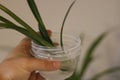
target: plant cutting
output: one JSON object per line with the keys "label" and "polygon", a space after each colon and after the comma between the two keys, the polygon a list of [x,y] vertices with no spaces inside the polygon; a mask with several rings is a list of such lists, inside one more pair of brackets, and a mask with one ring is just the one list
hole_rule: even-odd
{"label": "plant cutting", "polygon": [[[25,35],[31,39],[36,43],[43,46],[54,47],[54,45],[48,34],[44,23],[41,17],[37,7],[34,1],[35,0],[27,0],[29,6],[35,18],[38,23],[38,28],[41,35],[39,35],[36,31],[32,29],[30,25],[29,25],[19,17],[13,12],[1,4],[0,5],[0,9],[6,13],[10,16],[22,26],[19,26],[10,21],[2,16],[0,16],[0,22],[1,20],[0,27],[0,28],[13,29]],[[61,39],[60,37],[61,41],[60,40],[62,46],[63,43],[62,42],[62,37],[64,24],[67,17],[70,11],[70,10],[75,2],[75,0],[70,6],[64,18],[61,29],[60,35]]]}
{"label": "plant cutting", "polygon": [[31,44],[32,42],[31,48],[32,46],[31,53],[34,57],[42,59],[46,59],[50,61],[59,61],[61,62],[61,66],[59,70],[53,71],[40,71],[40,74],[45,78],[48,80],[57,80],[55,79],[59,78],[59,80],[63,80],[71,76],[73,73],[76,67],[78,61],[80,50],[80,39],[77,38],[70,35],[63,34],[63,30],[66,19],[72,7],[76,1],[77,0],[74,0],[70,6],[69,7],[65,15],[63,22],[61,26],[61,30],[60,33],[52,33],[52,36],[49,36],[49,33],[48,35],[46,27],[39,12],[36,4],[34,0],[27,0],[27,2],[38,24],[38,27],[40,35],[28,24],[19,17],[13,12],[6,7],[4,5],[0,4],[0,9],[4,12],[6,13],[11,17],[18,23],[21,25],[19,26],[17,25],[8,19],[2,16],[0,16],[0,28],[3,29],[12,29],[17,31],[23,34],[31,39]]}

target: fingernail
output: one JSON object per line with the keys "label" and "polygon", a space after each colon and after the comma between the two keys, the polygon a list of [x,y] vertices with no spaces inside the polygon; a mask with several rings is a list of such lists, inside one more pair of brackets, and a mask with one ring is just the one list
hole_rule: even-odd
{"label": "fingernail", "polygon": [[53,66],[55,69],[59,69],[60,67],[60,62],[59,61],[55,61],[54,63],[53,61]]}
{"label": "fingernail", "polygon": [[36,74],[41,72],[37,70],[35,72]]}

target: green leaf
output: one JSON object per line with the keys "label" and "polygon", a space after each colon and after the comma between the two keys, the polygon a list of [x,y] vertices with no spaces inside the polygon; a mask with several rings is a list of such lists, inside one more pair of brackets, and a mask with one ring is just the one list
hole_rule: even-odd
{"label": "green leaf", "polygon": [[[39,41],[39,43],[42,43],[39,45],[48,46],[48,47],[54,47],[50,43],[46,42],[39,34],[30,27],[30,26],[21,19],[18,16],[11,11],[9,9],[2,5],[2,4],[0,4],[0,9],[9,15],[8,15],[11,16],[15,20],[24,27],[26,28],[27,31],[29,31],[29,33],[31,33],[31,36],[34,36],[37,39],[37,41]],[[7,21],[5,21],[5,18],[3,19],[3,17],[1,17],[1,21],[3,21],[7,23]],[[9,21],[8,23],[10,23]],[[6,19],[7,20],[7,19]]]}
{"label": "green leaf", "polygon": [[10,16],[20,24],[24,26],[28,31],[33,32],[33,29],[26,23],[15,14],[7,8],[1,4],[0,5],[0,9],[6,13]]}
{"label": "green leaf", "polygon": [[15,25],[15,24],[5,18],[1,16],[0,17],[0,21],[11,24]]}
{"label": "green leaf", "polygon": [[63,31],[64,25],[68,16],[69,13],[73,5],[75,4],[76,0],[74,0],[70,6],[69,7],[65,15],[62,25],[60,35],[60,40],[61,48],[64,49],[63,46]]}
{"label": "green leaf", "polygon": [[5,23],[0,23],[0,27],[3,28],[7,28],[14,29],[22,33],[27,36],[28,36],[29,33],[32,37],[32,35],[28,32],[30,31],[28,31],[24,28],[18,26],[12,22],[5,18],[1,16],[0,17],[0,21],[4,22]]}
{"label": "green leaf", "polygon": [[35,37],[31,35],[33,34],[29,33],[29,31],[27,31],[27,30],[23,28],[18,26],[12,22],[1,16],[0,17],[0,21],[5,22],[0,24],[0,28],[7,28],[17,30],[19,32],[20,32],[25,35],[32,39],[34,42],[41,44],[38,40],[37,42],[36,39],[32,37]]}
{"label": "green leaf", "polygon": [[100,43],[104,38],[108,32],[105,32],[102,34],[94,41],[93,42],[88,49],[86,53],[85,57],[83,61],[82,67],[79,74],[79,78],[80,76],[81,80],[83,76],[90,64],[93,59],[93,53],[94,51]]}
{"label": "green leaf", "polygon": [[90,79],[91,80],[97,80],[102,77],[109,74],[120,71],[120,67],[114,67],[116,68],[111,68],[103,71],[103,72],[97,74]]}
{"label": "green leaf", "polygon": [[48,34],[47,30],[42,26],[40,25],[42,24],[38,24],[41,35],[43,38],[44,39],[48,42],[53,46],[54,46],[54,45]]}
{"label": "green leaf", "polygon": [[82,80],[82,78],[84,74],[89,66],[93,59],[93,53],[94,51],[97,47],[107,34],[109,32],[106,32],[102,33],[99,37],[95,39],[88,49],[86,53],[85,57],[83,61],[82,68],[81,67],[80,71],[75,70],[73,74],[70,78],[66,79],[67,80]]}
{"label": "green leaf", "polygon": [[15,14],[10,10],[1,4],[0,5],[0,9],[6,13],[10,16],[20,24],[24,27],[31,33],[35,36],[38,37],[39,35],[26,23]]}
{"label": "green leaf", "polygon": [[41,44],[35,37],[31,35],[32,34],[27,31],[27,30],[16,25],[11,24],[7,23],[0,23],[0,28],[7,29],[5,28],[10,29],[12,29],[17,31],[25,35],[31,39],[35,42]]}
{"label": "green leaf", "polygon": [[79,80],[80,78],[77,72],[74,72],[72,76],[69,78],[64,80]]}
{"label": "green leaf", "polygon": [[41,33],[41,36],[48,42],[52,45],[54,46],[53,43],[50,38],[48,34],[44,24],[41,17],[36,5],[34,1],[35,0],[27,0],[27,1],[32,12],[38,23],[38,26]]}

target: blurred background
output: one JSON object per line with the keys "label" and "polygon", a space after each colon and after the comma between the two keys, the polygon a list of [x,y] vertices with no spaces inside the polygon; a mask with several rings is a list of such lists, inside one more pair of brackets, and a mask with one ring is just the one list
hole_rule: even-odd
{"label": "blurred background", "polygon": [[[120,66],[120,27],[120,0],[77,0],[70,13],[65,24],[64,31],[65,34],[69,34],[75,36],[79,36],[80,34],[84,34],[84,38],[82,46],[80,60],[80,65],[87,49],[93,40],[98,36],[105,31],[110,30],[112,30],[111,31],[99,46],[96,50],[94,54],[94,61],[89,67],[88,71],[86,72],[85,79],[88,79],[95,74],[104,70],[111,67]],[[47,29],[51,29],[52,31],[59,32],[61,27],[64,16],[69,6],[72,2],[74,0],[35,0],[39,9],[44,22]],[[26,0],[0,0],[0,4],[3,4],[14,12],[25,21],[29,24],[37,31],[37,23],[32,14],[27,4]],[[24,37],[24,35],[12,30],[11,30],[4,29],[0,30],[0,61],[2,61],[6,56]],[[99,80],[119,80],[120,78],[120,73],[116,73],[104,77]],[[0,10],[0,15],[1,15],[11,20],[15,23],[16,23],[13,19]]]}

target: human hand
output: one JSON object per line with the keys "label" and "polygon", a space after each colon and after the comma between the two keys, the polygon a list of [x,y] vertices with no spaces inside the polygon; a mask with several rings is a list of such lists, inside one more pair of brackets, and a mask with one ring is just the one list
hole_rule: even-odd
{"label": "human hand", "polygon": [[43,80],[45,79],[38,74],[40,73],[34,73],[35,70],[42,70],[40,71],[47,70],[55,70],[59,68],[60,67],[60,63],[57,61],[52,61],[37,59],[31,56],[30,51],[31,47],[31,43],[30,39],[26,38],[22,40],[18,46],[13,49],[13,50],[8,56],[0,65],[0,80]]}

